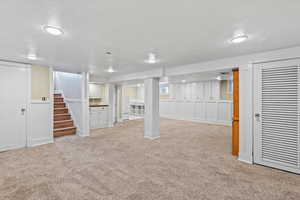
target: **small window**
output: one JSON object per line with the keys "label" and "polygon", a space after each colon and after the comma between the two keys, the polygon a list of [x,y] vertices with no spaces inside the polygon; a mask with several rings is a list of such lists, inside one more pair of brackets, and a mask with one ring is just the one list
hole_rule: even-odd
{"label": "small window", "polygon": [[160,94],[163,95],[168,95],[169,93],[169,87],[167,86],[165,87],[161,87],[160,90]]}

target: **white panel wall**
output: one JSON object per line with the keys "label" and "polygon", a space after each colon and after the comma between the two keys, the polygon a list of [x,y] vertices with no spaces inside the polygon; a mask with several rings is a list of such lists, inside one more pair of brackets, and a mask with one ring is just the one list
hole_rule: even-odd
{"label": "white panel wall", "polygon": [[239,92],[240,90],[239,97],[239,115],[240,119],[239,124],[240,131],[239,132],[239,160],[249,163],[253,163],[253,154],[252,156],[253,148],[253,134],[252,136],[253,130],[253,101],[252,103],[253,95],[253,86],[252,88],[253,80],[253,65],[246,65],[239,68]]}
{"label": "white panel wall", "polygon": [[203,81],[199,82],[187,83],[169,84],[169,99],[160,100],[160,113],[161,117],[183,120],[197,121],[200,122],[216,124],[231,125],[232,115],[232,101],[220,100],[220,81],[216,80],[212,80],[208,81]]}
{"label": "white panel wall", "polygon": [[32,101],[30,104],[30,111],[28,117],[28,129],[27,140],[28,146],[33,146],[50,143],[53,142],[52,120],[52,106],[50,102],[49,101],[45,102],[39,101]]}
{"label": "white panel wall", "polygon": [[65,102],[66,102],[70,112],[73,118],[75,124],[79,130],[79,132],[82,128],[82,100],[80,99],[73,99],[65,98]]}
{"label": "white panel wall", "polygon": [[169,87],[169,95],[170,99],[183,100],[194,100],[203,99],[207,100],[220,99],[220,81],[216,80],[211,80],[209,81],[205,81],[189,83],[184,83],[170,84]]}
{"label": "white panel wall", "polygon": [[145,94],[145,90],[144,85],[139,86],[141,87],[137,87],[137,100],[142,100],[143,102]]}
{"label": "white panel wall", "polygon": [[232,101],[224,100],[200,100],[194,101],[172,100],[160,100],[160,116],[162,117],[174,119],[185,120],[195,121],[199,122],[215,124],[227,125],[231,126],[232,116]]}
{"label": "white panel wall", "polygon": [[[44,80],[46,85],[49,80],[49,92],[48,97],[49,95],[49,100],[45,101],[39,100],[31,100],[29,107],[28,117],[27,124],[27,145],[30,146],[35,146],[50,143],[54,142],[53,141],[53,71],[51,67],[49,70],[49,79]],[[43,80],[38,80],[41,81]]]}

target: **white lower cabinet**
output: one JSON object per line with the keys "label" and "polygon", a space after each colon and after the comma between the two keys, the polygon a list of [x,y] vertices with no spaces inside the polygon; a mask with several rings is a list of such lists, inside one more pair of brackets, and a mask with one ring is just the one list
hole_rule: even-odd
{"label": "white lower cabinet", "polygon": [[91,129],[104,128],[108,127],[108,107],[106,106],[104,107],[91,107],[90,110],[90,127]]}

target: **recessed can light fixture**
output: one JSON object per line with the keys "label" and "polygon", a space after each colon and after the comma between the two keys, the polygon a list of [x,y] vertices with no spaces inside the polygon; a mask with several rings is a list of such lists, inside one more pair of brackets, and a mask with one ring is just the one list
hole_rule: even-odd
{"label": "recessed can light fixture", "polygon": [[27,55],[27,59],[32,60],[37,60],[37,58],[36,54],[31,53]]}
{"label": "recessed can light fixture", "polygon": [[222,77],[220,75],[216,77],[216,81],[217,80],[221,81],[222,79]]}
{"label": "recessed can light fixture", "polygon": [[180,82],[185,83],[186,83],[186,80],[183,80]]}
{"label": "recessed can light fixture", "polygon": [[115,72],[115,71],[111,65],[107,70],[107,72],[111,73]]}
{"label": "recessed can light fixture", "polygon": [[159,62],[159,61],[156,56],[157,55],[153,53],[149,53],[148,56],[148,57],[144,62],[151,64],[154,64]]}
{"label": "recessed can light fixture", "polygon": [[248,37],[247,35],[239,35],[235,36],[235,37],[231,39],[231,43],[235,43],[235,44],[244,42],[245,41],[249,38]]}
{"label": "recessed can light fixture", "polygon": [[43,27],[43,30],[52,35],[57,36],[62,35],[64,33],[62,29],[58,27],[47,25]]}

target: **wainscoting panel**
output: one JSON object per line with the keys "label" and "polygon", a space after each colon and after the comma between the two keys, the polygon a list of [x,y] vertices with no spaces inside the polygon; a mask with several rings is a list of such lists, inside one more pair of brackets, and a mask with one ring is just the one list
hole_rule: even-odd
{"label": "wainscoting panel", "polygon": [[160,113],[161,117],[181,120],[194,121],[206,123],[226,125],[231,126],[232,114],[232,101],[224,100],[203,100],[191,101],[169,100],[160,100]]}

